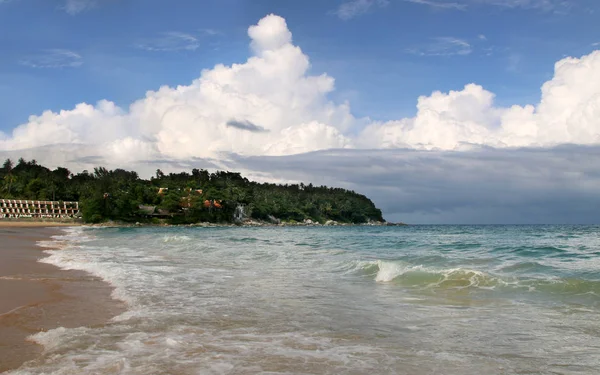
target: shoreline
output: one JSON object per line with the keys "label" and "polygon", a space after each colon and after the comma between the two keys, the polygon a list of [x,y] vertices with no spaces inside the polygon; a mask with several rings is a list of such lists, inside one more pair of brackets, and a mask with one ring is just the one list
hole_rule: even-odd
{"label": "shoreline", "polygon": [[329,224],[313,223],[302,223],[304,222],[290,223],[285,222],[277,224],[276,223],[253,221],[249,221],[241,223],[219,223],[203,222],[188,224],[174,224],[162,223],[158,224],[148,223],[136,223],[116,222],[111,221],[95,224],[81,224],[92,228],[111,227],[119,228],[122,227],[198,227],[232,228],[237,227],[243,228],[262,227],[374,227],[397,227],[410,226],[410,224],[402,223],[392,223],[388,222],[378,223],[364,223],[360,224],[346,223],[339,223],[337,222]]}
{"label": "shoreline", "polygon": [[70,227],[83,226],[79,223],[52,222],[44,221],[14,221],[0,220],[0,228],[51,228]]}
{"label": "shoreline", "polygon": [[0,221],[0,240],[4,244],[0,250],[0,373],[18,368],[28,361],[35,361],[43,352],[43,347],[26,339],[31,335],[60,327],[71,328],[86,326],[90,327],[104,325],[112,318],[125,311],[125,307],[123,303],[112,298],[113,287],[98,278],[82,271],[62,270],[53,265],[37,262],[45,257],[44,248],[37,246],[38,241],[50,240],[53,235],[60,234],[60,227],[75,226],[71,223],[27,222],[10,222]]}
{"label": "shoreline", "polygon": [[396,223],[388,222],[371,222],[358,224],[330,221],[323,224],[318,222],[307,221],[303,222],[284,222],[276,223],[263,221],[249,220],[237,223],[221,223],[203,222],[187,224],[180,224],[136,222],[137,223],[114,221],[110,221],[93,224],[88,224],[80,222],[49,221],[45,221],[5,219],[0,219],[0,228],[13,227],[19,228],[36,227],[67,227],[84,226],[93,228],[96,227],[114,227],[118,228],[123,227],[204,227],[240,227],[244,228],[259,227],[358,227],[372,226],[383,227],[394,227],[409,226],[410,224],[400,222]]}

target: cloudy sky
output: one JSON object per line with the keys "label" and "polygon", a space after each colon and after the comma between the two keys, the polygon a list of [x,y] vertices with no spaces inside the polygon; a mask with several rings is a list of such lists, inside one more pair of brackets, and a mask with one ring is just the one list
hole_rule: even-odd
{"label": "cloudy sky", "polygon": [[99,166],[133,168],[146,177],[158,169],[177,171],[194,167],[235,170],[261,181],[300,182],[341,186],[367,194],[381,207],[387,220],[417,223],[600,223],[600,51],[599,2],[595,0],[241,0],[0,0],[0,157],[33,158],[48,166],[65,165],[76,171]]}

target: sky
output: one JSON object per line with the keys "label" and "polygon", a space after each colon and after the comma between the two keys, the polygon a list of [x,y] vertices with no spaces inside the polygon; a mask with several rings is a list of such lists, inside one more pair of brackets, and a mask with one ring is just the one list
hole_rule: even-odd
{"label": "sky", "polygon": [[600,2],[593,0],[296,0],[0,0],[0,157],[31,158],[51,167],[65,165],[75,172],[99,166],[134,169],[146,178],[159,168],[167,172],[197,168],[237,170],[258,181],[318,183],[349,188],[368,195],[381,207],[387,220],[414,223],[600,223],[600,59]]}

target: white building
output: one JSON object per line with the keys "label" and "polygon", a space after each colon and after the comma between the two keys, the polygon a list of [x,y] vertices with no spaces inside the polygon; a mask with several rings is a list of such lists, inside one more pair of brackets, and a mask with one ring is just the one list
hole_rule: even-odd
{"label": "white building", "polygon": [[79,212],[79,203],[77,202],[40,201],[0,199],[0,219],[5,218],[67,218],[76,216]]}

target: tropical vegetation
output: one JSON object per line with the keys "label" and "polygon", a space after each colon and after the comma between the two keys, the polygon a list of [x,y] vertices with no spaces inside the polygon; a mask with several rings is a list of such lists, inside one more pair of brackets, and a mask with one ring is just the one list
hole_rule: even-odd
{"label": "tropical vegetation", "polygon": [[21,158],[15,163],[9,159],[4,162],[0,171],[0,198],[13,199],[66,201],[79,201],[83,220],[92,223],[114,220],[130,222],[155,222],[160,219],[173,223],[217,222],[226,223],[250,219],[275,222],[279,221],[298,222],[309,220],[323,223],[330,220],[346,223],[364,223],[370,221],[384,221],[380,210],[366,196],[345,189],[299,184],[276,184],[252,182],[238,173],[222,171],[210,172],[203,169],[194,169],[190,172],[164,174],[160,169],[151,179],[141,179],[136,172],[121,169],[109,170],[102,167],[94,168],[94,172],[84,171],[76,174],[61,166],[53,170],[38,164],[35,160],[27,161]]}

